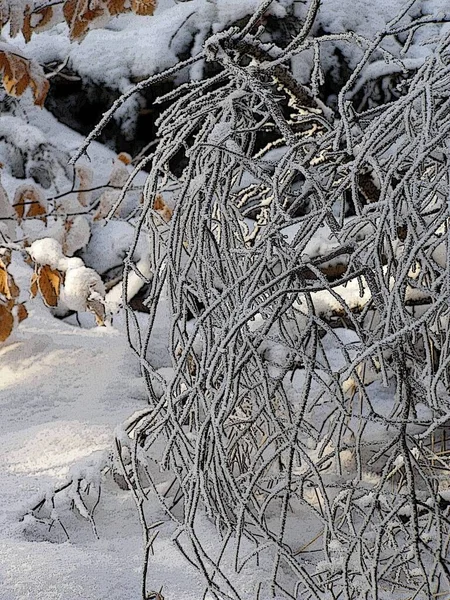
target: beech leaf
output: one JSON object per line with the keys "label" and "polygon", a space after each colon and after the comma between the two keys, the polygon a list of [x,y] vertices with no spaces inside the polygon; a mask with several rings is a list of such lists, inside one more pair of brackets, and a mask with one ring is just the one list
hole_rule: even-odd
{"label": "beech leaf", "polygon": [[9,48],[6,44],[1,44],[0,49],[0,71],[3,76],[3,84],[8,94],[14,96],[21,96],[29,86],[31,88],[34,98],[34,103],[42,107],[49,88],[49,83],[42,69],[39,65],[15,52],[13,47]]}
{"label": "beech leaf", "polygon": [[44,265],[39,270],[37,283],[41,294],[45,304],[50,307],[56,307],[57,305],[60,292],[61,281],[62,277],[59,271],[51,269],[50,265]]}
{"label": "beech leaf", "polygon": [[19,324],[21,322],[28,317],[28,312],[24,304],[22,303],[21,303],[17,305],[17,314]]}
{"label": "beech leaf", "polygon": [[30,284],[30,294],[31,298],[34,298],[37,294],[39,290],[38,285],[38,274],[35,272],[32,277]]}
{"label": "beech leaf", "polygon": [[2,342],[6,340],[10,335],[13,329],[14,323],[14,318],[11,312],[6,305],[0,304],[0,341]]}
{"label": "beech leaf", "polygon": [[132,10],[135,14],[143,16],[152,16],[156,7],[156,0],[131,0],[131,4]]}
{"label": "beech leaf", "polygon": [[105,309],[104,305],[100,300],[94,299],[89,299],[86,303],[88,310],[94,313],[97,325],[101,326],[105,326]]}

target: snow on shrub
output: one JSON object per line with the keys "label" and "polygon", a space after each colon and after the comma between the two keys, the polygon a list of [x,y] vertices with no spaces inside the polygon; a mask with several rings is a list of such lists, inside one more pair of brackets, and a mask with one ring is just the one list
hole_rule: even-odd
{"label": "snow on shrub", "polygon": [[76,312],[90,311],[94,313],[98,325],[104,325],[106,313],[105,308],[105,287],[100,277],[93,269],[86,267],[80,258],[67,258],[63,253],[61,244],[53,238],[45,238],[33,242],[28,251],[35,264],[35,271],[31,284],[31,292],[34,297],[39,291],[45,304],[50,307],[56,307],[60,299],[65,307]]}

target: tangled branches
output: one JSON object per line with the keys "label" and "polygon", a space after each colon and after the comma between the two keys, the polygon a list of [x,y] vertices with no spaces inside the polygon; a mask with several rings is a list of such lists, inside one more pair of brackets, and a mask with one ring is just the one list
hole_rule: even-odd
{"label": "tangled branches", "polygon": [[[446,426],[449,416],[449,317],[450,277],[448,267],[448,168],[450,35],[434,41],[434,50],[395,102],[357,114],[348,100],[356,80],[374,53],[383,52],[382,40],[402,29],[403,12],[372,42],[365,42],[362,60],[338,97],[339,118],[334,121],[313,95],[292,81],[284,65],[291,56],[313,46],[317,50],[315,74],[320,73],[320,42],[307,36],[320,2],[312,2],[303,29],[286,49],[266,48],[252,32],[267,3],[243,31],[233,29],[209,39],[202,55],[221,64],[222,72],[209,80],[181,87],[164,99],[172,102],[159,121],[159,143],[153,155],[137,237],[147,237],[152,252],[150,281],[134,265],[132,248],[125,269],[142,277],[150,289],[146,327],[129,306],[127,314],[131,344],[139,356],[148,388],[149,408],[137,415],[118,445],[120,455],[129,444],[132,456],[124,467],[141,513],[147,546],[154,538],[145,521],[145,504],[156,496],[175,525],[174,542],[205,577],[208,598],[251,598],[433,598],[450,589]],[[166,381],[147,361],[160,305],[167,304],[171,321],[169,346],[173,363],[173,377]],[[168,225],[153,208],[157,196],[171,192],[176,208]],[[199,524],[204,513],[216,524],[217,538],[213,547]],[[249,591],[234,574],[251,568],[260,581]],[[260,192],[251,212],[256,220],[246,220],[249,185]],[[325,229],[329,234],[325,253],[313,245]],[[161,490],[161,471],[167,473],[171,492]],[[171,172],[173,163],[187,164],[178,178]],[[404,25],[409,32],[424,22]],[[143,596],[149,557],[146,551]],[[351,34],[340,38],[349,43],[356,41]]]}

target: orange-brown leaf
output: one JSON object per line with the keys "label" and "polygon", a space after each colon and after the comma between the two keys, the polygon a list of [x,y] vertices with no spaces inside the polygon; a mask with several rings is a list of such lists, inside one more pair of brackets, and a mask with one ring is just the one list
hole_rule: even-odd
{"label": "orange-brown leaf", "polygon": [[38,276],[38,287],[45,304],[50,307],[56,307],[58,302],[62,277],[59,271],[51,269],[49,265],[44,265],[39,269]]}
{"label": "orange-brown leaf", "polygon": [[6,269],[1,266],[0,267],[0,294],[1,294],[7,298],[11,296],[9,294],[8,275]]}
{"label": "orange-brown leaf", "polygon": [[109,14],[113,16],[125,12],[125,0],[107,0],[106,4],[108,9]]}
{"label": "orange-brown leaf", "polygon": [[123,164],[127,165],[127,166],[131,164],[132,160],[131,156],[127,153],[125,152],[121,152],[117,155],[117,159],[120,160]]}
{"label": "orange-brown leaf", "polygon": [[30,86],[33,94],[34,100],[34,104],[38,106],[43,107],[50,85],[49,81],[46,79],[45,75],[40,66],[36,63],[32,62],[31,65],[31,69]]}
{"label": "orange-brown leaf", "polygon": [[0,259],[0,293],[8,300],[19,297],[20,291],[13,278],[12,275],[7,272],[6,267]]}
{"label": "orange-brown leaf", "polygon": [[32,90],[35,104],[42,106],[49,88],[49,83],[42,69],[39,65],[12,51],[0,50],[0,70],[3,76],[3,84],[9,95],[16,96],[21,96],[29,86]]}
{"label": "orange-brown leaf", "polygon": [[165,203],[161,195],[157,195],[154,202],[154,210],[162,217],[164,221],[169,222],[172,217],[173,213],[172,209]]}
{"label": "orange-brown leaf", "polygon": [[22,33],[26,42],[30,42],[32,32],[30,7],[28,5],[24,14],[24,19],[22,27]]}
{"label": "orange-brown leaf", "polygon": [[26,216],[30,218],[36,217],[41,219],[42,221],[46,222],[46,209],[44,205],[44,199],[40,191],[34,186],[30,184],[25,184],[18,187],[15,193],[14,201],[14,205],[19,221]]}
{"label": "orange-brown leaf", "polygon": [[30,294],[31,298],[34,298],[37,294],[39,290],[38,285],[38,274],[35,272],[32,277],[30,284]]}
{"label": "orange-brown leaf", "polygon": [[14,318],[10,310],[4,305],[0,303],[0,341],[2,342],[6,340],[11,333],[14,325]]}
{"label": "orange-brown leaf", "polygon": [[78,192],[77,198],[82,206],[87,206],[89,203],[91,195],[91,192],[87,191],[92,186],[93,180],[93,170],[89,167],[85,165],[76,165],[75,168],[77,176],[79,181]]}
{"label": "orange-brown leaf", "polygon": [[44,215],[46,214],[46,210],[44,206],[41,205],[39,201],[32,201],[34,202],[30,203],[27,215],[29,217],[38,217],[45,222],[46,222],[46,218]]}
{"label": "orange-brown leaf", "polygon": [[93,2],[89,0],[66,0],[63,7],[63,11],[64,17],[69,27],[70,37],[72,39],[80,39],[88,32],[90,23],[97,18],[105,14],[105,6],[98,4],[93,6]]}
{"label": "orange-brown leaf", "polygon": [[94,313],[97,325],[100,326],[105,326],[105,309],[104,304],[100,301],[96,299],[91,299],[86,302],[88,310]]}
{"label": "orange-brown leaf", "polygon": [[8,278],[10,297],[12,298],[16,298],[20,295],[20,291],[13,278],[11,274],[8,274]]}
{"label": "orange-brown leaf", "polygon": [[156,7],[156,0],[131,0],[131,4],[132,10],[135,14],[143,16],[152,16]]}
{"label": "orange-brown leaf", "polygon": [[21,322],[28,317],[28,312],[24,304],[22,303],[21,303],[17,305],[17,314],[19,324]]}
{"label": "orange-brown leaf", "polygon": [[51,5],[50,6],[46,6],[32,12],[35,21],[36,17],[40,17],[38,22],[32,27],[33,31],[38,31],[45,27],[51,20],[53,16],[53,9]]}

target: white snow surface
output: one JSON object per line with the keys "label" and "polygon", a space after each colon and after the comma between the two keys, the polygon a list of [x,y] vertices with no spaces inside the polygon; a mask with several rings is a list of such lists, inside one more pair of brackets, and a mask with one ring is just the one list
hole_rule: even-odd
{"label": "white snow surface", "polygon": [[[134,412],[146,407],[145,392],[136,362],[131,354],[120,318],[118,327],[81,328],[56,320],[37,298],[29,304],[30,316],[0,348],[0,520],[0,600],[126,600],[140,597],[140,570],[142,554],[141,531],[131,494],[120,489],[109,476],[103,480],[101,500],[95,516],[99,539],[95,538],[89,524],[68,510],[69,499],[62,496],[56,509],[71,536],[68,542],[56,523],[51,533],[28,517],[20,520],[40,495],[45,495],[63,482],[70,472],[96,471],[105,453],[112,448],[114,429]],[[201,583],[198,576],[170,543],[171,524],[164,524],[155,546],[155,554],[151,562],[155,590],[164,585],[164,596],[181,600],[197,600],[201,595]],[[15,264],[15,279],[23,289],[31,274],[31,267]],[[160,519],[162,515],[156,500],[151,508],[152,518]]]}

